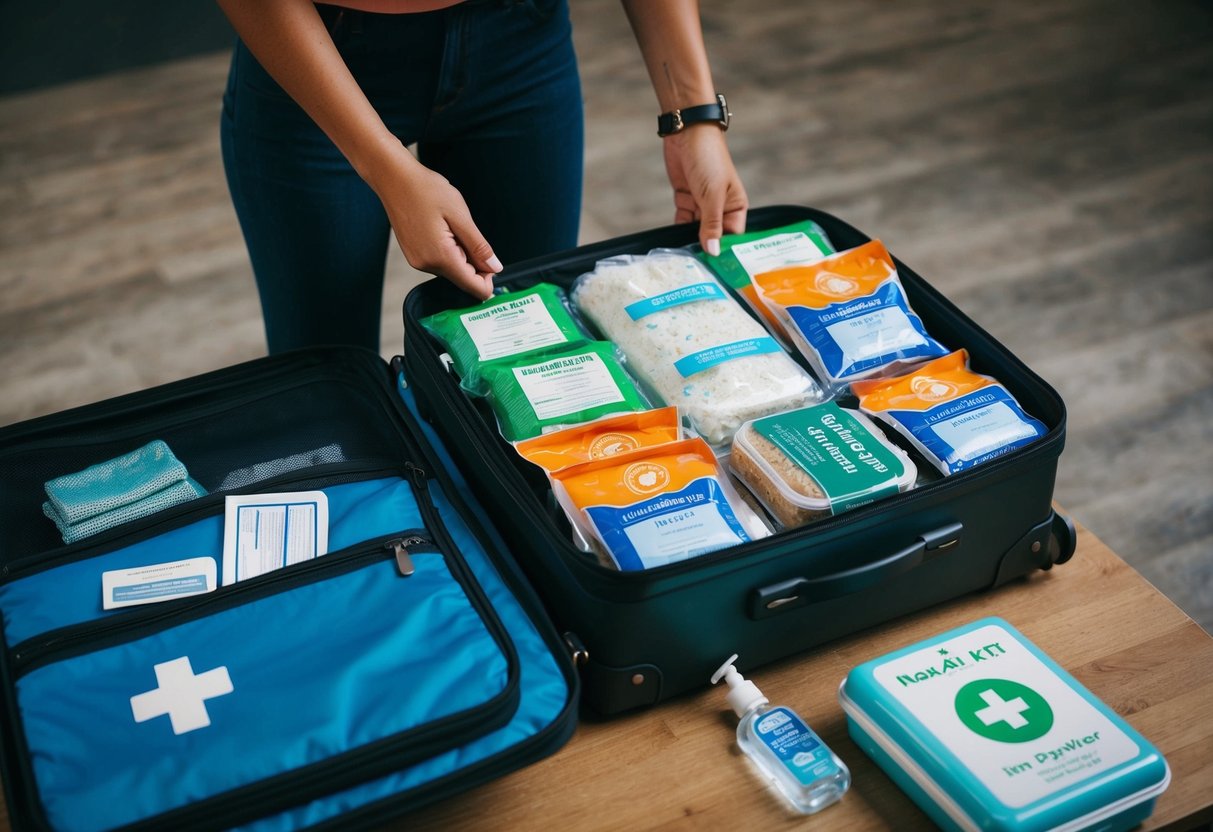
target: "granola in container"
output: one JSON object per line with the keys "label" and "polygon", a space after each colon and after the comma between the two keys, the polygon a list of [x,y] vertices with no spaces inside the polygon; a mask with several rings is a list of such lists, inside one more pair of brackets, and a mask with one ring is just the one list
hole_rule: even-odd
{"label": "granola in container", "polygon": [[736,476],[757,498],[783,528],[794,528],[913,488],[918,470],[907,454],[883,436],[879,428],[864,414],[829,403],[749,421],[735,434],[729,465]]}

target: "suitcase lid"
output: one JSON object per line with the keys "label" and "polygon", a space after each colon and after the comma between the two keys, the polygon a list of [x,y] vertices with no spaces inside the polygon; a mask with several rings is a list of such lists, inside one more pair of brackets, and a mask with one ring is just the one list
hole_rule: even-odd
{"label": "suitcase lid", "polygon": [[887,755],[909,778],[960,828],[1008,830],[1081,829],[1131,813],[1166,790],[1171,774],[1164,758],[1150,743],[1006,621],[993,617],[982,619],[855,667],[841,684],[839,698],[851,727]]}

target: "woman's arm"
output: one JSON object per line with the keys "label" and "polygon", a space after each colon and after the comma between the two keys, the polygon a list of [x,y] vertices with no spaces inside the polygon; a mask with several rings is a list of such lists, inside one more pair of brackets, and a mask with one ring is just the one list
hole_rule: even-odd
{"label": "woman's arm", "polygon": [[217,0],[238,34],[265,69],[323,130],[382,200],[398,241],[409,263],[419,270],[444,276],[466,291],[482,299],[492,292],[492,275],[503,268],[476,227],[461,195],[441,176],[420,164],[385,126],[344,63],[311,0]]}
{"label": "woman's arm", "polygon": [[[719,254],[719,239],[722,234],[744,232],[748,199],[730,157],[722,130],[714,124],[699,123],[662,139],[667,172],[675,193],[675,222],[700,221],[700,244],[711,254]],[[703,40],[697,0],[621,0],[639,45],[662,112],[714,102],[716,97]]]}

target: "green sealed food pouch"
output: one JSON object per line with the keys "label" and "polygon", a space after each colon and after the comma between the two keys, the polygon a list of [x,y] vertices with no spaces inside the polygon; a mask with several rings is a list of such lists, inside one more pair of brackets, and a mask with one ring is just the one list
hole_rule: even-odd
{"label": "green sealed food pouch", "polygon": [[564,292],[553,284],[541,283],[527,289],[499,294],[476,306],[441,312],[421,319],[421,324],[440,342],[451,357],[455,370],[467,386],[485,362],[517,358],[541,350],[547,350],[584,343],[588,340],[570,314]]}
{"label": "green sealed food pouch", "polygon": [[624,370],[613,343],[594,341],[574,348],[529,355],[522,362],[495,361],[481,367],[478,394],[486,396],[497,418],[500,432],[508,441],[515,442],[531,438],[551,430],[593,420],[614,413],[648,410],[649,405]]}
{"label": "green sealed food pouch", "polygon": [[823,229],[813,221],[805,220],[781,227],[739,234],[724,235],[721,240],[721,254],[715,257],[701,251],[697,256],[749,305],[751,309],[758,313],[771,331],[788,342],[781,324],[758,296],[751,280],[758,274],[791,266],[807,265],[837,251]]}

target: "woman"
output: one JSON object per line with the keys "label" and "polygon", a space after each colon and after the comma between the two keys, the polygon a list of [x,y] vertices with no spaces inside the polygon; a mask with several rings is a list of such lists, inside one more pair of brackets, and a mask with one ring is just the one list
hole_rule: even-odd
{"label": "woman", "polygon": [[[445,277],[479,300],[488,297],[503,261],[514,261],[575,246],[580,212],[584,134],[581,96],[566,0],[343,0],[340,6],[320,6],[305,0],[218,0],[239,35],[224,101],[221,133],[226,175],[254,267],[271,352],[318,343],[354,343],[377,350],[384,266],[389,229],[414,268]],[[666,133],[680,126],[672,113],[691,110],[682,128],[662,138],[666,166],[675,194],[676,222],[701,220],[700,244],[717,252],[721,234],[744,231],[747,199],[724,142],[723,99],[718,108],[702,38],[697,0],[622,0],[658,98]],[[416,158],[405,148],[416,142]]]}

